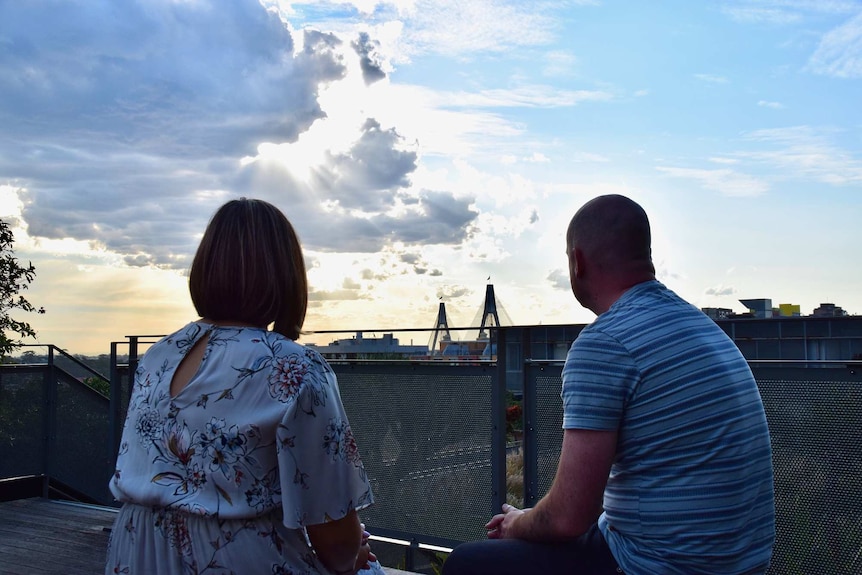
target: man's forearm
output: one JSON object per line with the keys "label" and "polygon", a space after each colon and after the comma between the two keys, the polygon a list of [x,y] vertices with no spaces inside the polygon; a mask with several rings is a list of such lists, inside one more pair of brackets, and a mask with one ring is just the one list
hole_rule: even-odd
{"label": "man's forearm", "polygon": [[543,499],[533,508],[524,510],[523,514],[518,517],[511,527],[509,537],[538,542],[557,541],[568,537],[559,531],[558,523],[548,508],[547,502]]}
{"label": "man's forearm", "polygon": [[507,537],[537,542],[554,542],[572,539],[584,533],[596,518],[591,518],[580,521],[574,520],[552,504],[547,498],[543,498],[533,509],[525,509],[523,514],[519,515],[508,530]]}

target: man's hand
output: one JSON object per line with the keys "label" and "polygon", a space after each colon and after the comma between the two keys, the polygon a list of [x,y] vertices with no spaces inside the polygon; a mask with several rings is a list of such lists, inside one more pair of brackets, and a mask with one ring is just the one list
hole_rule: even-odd
{"label": "man's hand", "polygon": [[516,538],[513,528],[514,523],[526,512],[508,504],[502,504],[502,513],[494,516],[485,526],[488,531],[487,537],[491,539],[497,539]]}
{"label": "man's hand", "polygon": [[360,549],[355,565],[355,572],[364,569],[370,569],[370,562],[373,562],[377,560],[376,555],[372,552],[368,541],[371,534],[365,530],[365,525],[361,524],[362,531],[363,530]]}

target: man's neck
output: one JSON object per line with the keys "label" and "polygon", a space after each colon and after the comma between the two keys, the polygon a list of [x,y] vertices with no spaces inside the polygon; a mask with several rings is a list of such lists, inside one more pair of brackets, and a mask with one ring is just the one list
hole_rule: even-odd
{"label": "man's neck", "polygon": [[592,303],[587,307],[598,316],[606,312],[621,297],[630,289],[639,284],[649,281],[655,280],[654,274],[638,274],[620,278],[615,278],[596,293]]}

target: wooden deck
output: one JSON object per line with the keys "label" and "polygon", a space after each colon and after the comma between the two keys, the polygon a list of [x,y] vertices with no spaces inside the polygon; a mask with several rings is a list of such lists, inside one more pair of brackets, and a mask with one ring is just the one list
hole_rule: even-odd
{"label": "wooden deck", "polygon": [[[40,498],[31,498],[0,503],[0,575],[93,575],[104,573],[105,552],[110,531],[116,512],[112,508],[77,504]],[[411,575],[406,572],[387,568],[388,575]]]}
{"label": "wooden deck", "polygon": [[83,505],[38,498],[33,498],[0,503],[0,574],[5,575],[92,575],[104,572],[105,554],[110,529],[116,513],[108,508]]}

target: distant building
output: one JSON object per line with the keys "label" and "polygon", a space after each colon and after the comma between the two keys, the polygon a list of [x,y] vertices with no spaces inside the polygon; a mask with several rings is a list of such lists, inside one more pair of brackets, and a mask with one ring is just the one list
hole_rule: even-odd
{"label": "distant building", "polygon": [[734,313],[731,309],[727,308],[718,308],[708,307],[706,308],[701,308],[701,310],[709,317],[714,320],[722,320],[732,316]]}
{"label": "distant building", "polygon": [[739,300],[741,304],[742,304],[747,308],[754,318],[763,319],[772,318],[773,316],[772,300],[768,298],[761,298],[757,299],[751,299]]}
{"label": "distant building", "polygon": [[814,309],[812,313],[812,317],[843,317],[849,314],[839,306],[832,303],[821,303],[819,307]]}
{"label": "distant building", "polygon": [[428,351],[427,345],[400,345],[398,339],[394,337],[392,333],[385,334],[380,338],[365,338],[362,332],[356,332],[355,338],[336,340],[325,346],[321,346],[314,344],[308,344],[309,347],[317,351],[327,359],[404,359],[414,356],[426,355]]}
{"label": "distant building", "polygon": [[779,304],[778,313],[779,317],[801,317],[801,310],[800,305],[796,304]]}

